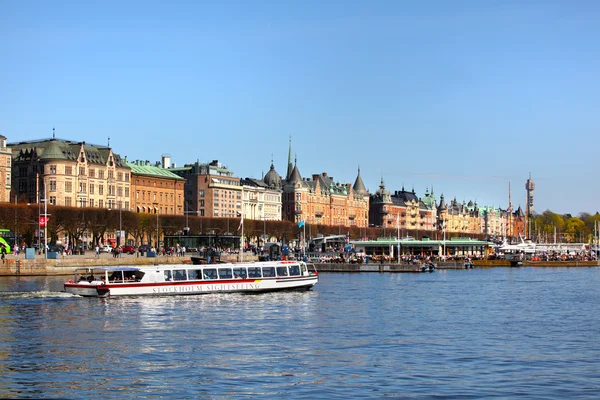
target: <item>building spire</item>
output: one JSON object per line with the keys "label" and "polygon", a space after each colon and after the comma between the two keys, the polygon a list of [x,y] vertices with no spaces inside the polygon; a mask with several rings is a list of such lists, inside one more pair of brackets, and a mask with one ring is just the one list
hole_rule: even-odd
{"label": "building spire", "polygon": [[55,133],[55,127],[53,127],[53,139],[55,139],[56,138]]}
{"label": "building spire", "polygon": [[292,171],[294,166],[293,164],[292,149],[291,135],[290,134],[289,141],[288,161],[286,180],[289,180],[291,176]]}

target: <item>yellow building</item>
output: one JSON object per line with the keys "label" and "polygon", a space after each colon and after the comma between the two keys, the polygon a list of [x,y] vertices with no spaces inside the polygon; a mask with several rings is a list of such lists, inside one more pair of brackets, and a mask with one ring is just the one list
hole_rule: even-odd
{"label": "yellow building", "polygon": [[12,152],[12,176],[13,186],[19,197],[25,196],[28,203],[36,203],[41,199],[47,198],[48,204],[75,207],[121,208],[125,210],[130,209],[130,168],[122,158],[109,147],[90,145],[83,141],[79,142],[52,138],[51,139],[13,143],[8,145]]}

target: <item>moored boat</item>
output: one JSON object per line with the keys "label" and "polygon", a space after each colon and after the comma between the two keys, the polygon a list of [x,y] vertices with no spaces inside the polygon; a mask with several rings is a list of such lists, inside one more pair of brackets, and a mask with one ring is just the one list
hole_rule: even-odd
{"label": "moored boat", "polygon": [[242,263],[193,265],[188,264],[170,265],[158,265],[153,267],[135,266],[87,268],[76,269],[74,278],[64,283],[64,290],[68,293],[88,297],[167,295],[189,295],[215,293],[255,293],[288,290],[308,290],[318,283],[318,273],[313,265],[298,261],[274,261],[272,262]]}
{"label": "moored boat", "polygon": [[428,262],[421,265],[421,272],[434,272],[436,268],[435,264],[432,262]]}

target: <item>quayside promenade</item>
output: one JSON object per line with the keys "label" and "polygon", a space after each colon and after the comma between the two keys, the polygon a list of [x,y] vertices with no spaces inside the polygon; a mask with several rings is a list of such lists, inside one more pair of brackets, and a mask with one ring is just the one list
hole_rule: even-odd
{"label": "quayside promenade", "polygon": [[[8,255],[4,264],[0,264],[0,276],[36,276],[71,275],[74,269],[84,267],[132,265],[178,264],[191,262],[191,257],[196,253],[188,254],[184,257],[169,256],[149,257],[141,257],[137,255],[122,254],[120,258],[114,258],[111,254],[103,253],[98,257],[92,254],[61,256],[57,259],[46,259],[36,255],[37,259],[25,259],[23,255],[19,256]],[[388,262],[380,263],[350,263],[329,262],[325,263],[314,263],[319,272],[345,273],[374,272],[404,273],[421,272],[421,264],[393,263]],[[598,261],[553,261],[537,262],[525,261],[522,267],[598,267]],[[473,260],[474,268],[510,267],[510,262],[505,260]],[[435,262],[437,270],[460,269],[465,269],[464,262],[460,261]],[[238,255],[221,256],[221,262],[238,262]],[[243,257],[246,262],[258,261],[258,257],[248,253]]]}
{"label": "quayside promenade", "polygon": [[[321,272],[345,272],[349,273],[356,272],[383,272],[400,273],[421,272],[421,264],[391,263],[386,263],[353,264],[351,263],[315,263],[317,270]],[[545,262],[536,262],[524,261],[522,267],[599,267],[598,261],[567,261]],[[473,260],[474,268],[511,267],[510,262],[506,260]],[[437,270],[466,269],[464,262],[456,261],[450,262],[436,262],[435,265]]]}
{"label": "quayside promenade", "polygon": [[[23,255],[18,256],[8,255],[4,263],[0,265],[0,276],[32,276],[71,275],[74,269],[84,267],[108,266],[139,265],[173,264],[190,263],[192,254],[188,254],[184,257],[168,256],[149,257],[126,254],[122,254],[121,257],[115,258],[110,253],[101,253],[97,258],[93,251],[83,255],[71,255],[65,256],[59,255],[57,259],[46,259],[42,256],[36,255],[36,259],[25,259]],[[222,256],[221,260],[227,262],[233,262],[237,261],[235,255],[230,256]],[[256,261],[257,257],[245,254],[244,261]]]}

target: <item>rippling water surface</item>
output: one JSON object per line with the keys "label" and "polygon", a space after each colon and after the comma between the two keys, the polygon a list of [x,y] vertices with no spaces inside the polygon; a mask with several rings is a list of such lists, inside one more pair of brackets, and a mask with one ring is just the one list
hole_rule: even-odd
{"label": "rippling water surface", "polygon": [[198,398],[355,398],[359,397],[466,398],[598,398],[600,394],[600,335],[599,297],[600,268],[497,268],[438,272],[430,274],[321,274],[319,283],[312,291],[255,295],[224,294],[177,297],[85,299],[61,293],[64,277],[0,278],[0,397],[95,398],[155,397]]}

